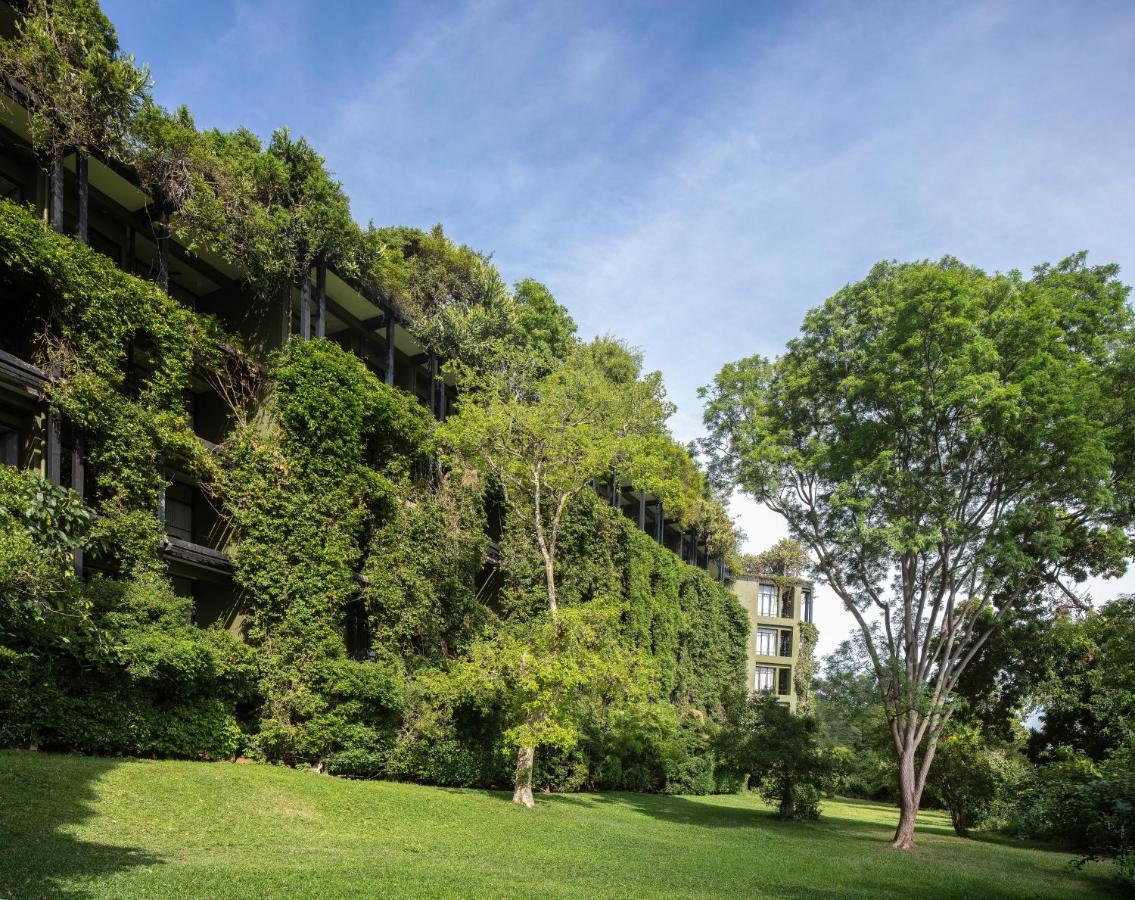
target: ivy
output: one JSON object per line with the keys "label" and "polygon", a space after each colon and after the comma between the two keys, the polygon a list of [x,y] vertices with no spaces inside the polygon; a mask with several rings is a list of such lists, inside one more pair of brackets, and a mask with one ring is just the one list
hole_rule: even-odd
{"label": "ivy", "polygon": [[0,255],[6,263],[0,275],[5,292],[43,310],[54,341],[44,347],[42,365],[60,375],[47,389],[47,400],[87,437],[86,461],[95,485],[96,532],[122,570],[156,566],[161,527],[156,518],[163,460],[175,459],[188,471],[208,481],[217,465],[195,436],[184,411],[184,396],[194,372],[209,374],[221,369],[220,359],[232,342],[212,320],[187,309],[152,284],[123,272],[112,261],[81,244],[53,233],[27,209],[7,202],[0,203]]}

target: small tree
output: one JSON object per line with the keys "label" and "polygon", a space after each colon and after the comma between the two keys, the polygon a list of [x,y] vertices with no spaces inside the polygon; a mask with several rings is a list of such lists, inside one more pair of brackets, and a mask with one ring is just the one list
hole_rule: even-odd
{"label": "small tree", "polygon": [[1082,604],[1071,585],[1088,575],[1121,573],[1131,549],[1135,450],[1135,342],[1127,295],[1114,266],[1087,267],[1082,254],[1054,266],[1039,266],[1030,281],[1015,273],[991,276],[947,258],[940,263],[878,264],[863,282],[848,286],[807,315],[801,334],[774,364],[756,357],[725,367],[704,394],[715,468],[785,518],[793,535],[805,543],[829,584],[859,623],[878,682],[900,773],[901,815],[893,845],[911,848],[917,810],[958,680],[1000,622],[1046,597]]}
{"label": "small tree", "polygon": [[751,777],[750,786],[757,786],[765,799],[777,805],[780,819],[814,819],[819,816],[819,793],[829,785],[834,775],[833,760],[817,745],[817,724],[814,716],[794,714],[774,697],[759,694],[751,698],[737,726],[727,731],[723,739],[723,754],[739,775]]}
{"label": "small tree", "polygon": [[[618,465],[635,473],[639,484],[657,482],[660,491],[668,488],[669,481],[658,474],[667,471],[672,446],[662,426],[670,409],[662,398],[660,382],[654,377],[613,378],[611,342],[602,341],[579,347],[549,374],[532,382],[517,376],[517,367],[523,372],[523,359],[509,371],[482,373],[480,383],[470,384],[457,413],[443,428],[442,442],[450,448],[455,464],[487,472],[499,490],[505,508],[515,521],[530,531],[543,563],[548,616],[554,632],[560,625],[560,609],[557,597],[557,565],[561,524],[571,501]],[[536,739],[544,728],[534,706],[528,706],[532,716],[513,736],[532,738],[519,744],[515,801],[531,806],[531,781]],[[553,641],[541,651],[534,645],[527,657],[529,668],[558,670],[559,642]],[[618,348],[632,363],[632,375],[637,377],[637,360]],[[535,365],[547,366],[547,357],[541,353]]]}
{"label": "small tree", "polygon": [[584,734],[585,728],[606,716],[634,716],[649,703],[649,686],[656,681],[648,660],[631,649],[620,633],[620,603],[598,597],[588,603],[541,614],[532,619],[507,624],[490,637],[474,644],[467,655],[445,672],[433,676],[432,695],[451,704],[459,701],[503,714],[505,742],[517,751],[513,802],[533,807],[533,773],[536,747],[571,751]]}
{"label": "small tree", "polygon": [[997,801],[1016,772],[1009,758],[1001,751],[990,747],[975,728],[965,726],[953,729],[942,739],[928,781],[929,788],[937,794],[950,813],[952,824],[957,835],[965,838],[971,829],[982,825],[990,816]]}
{"label": "small tree", "polygon": [[0,41],[0,68],[10,88],[28,99],[32,143],[50,170],[54,189],[50,212],[53,228],[62,229],[62,164],[66,152],[98,150],[114,158],[125,158],[132,117],[148,93],[149,72],[121,53],[116,31],[95,0],[31,0],[25,13],[17,19],[15,37]]}

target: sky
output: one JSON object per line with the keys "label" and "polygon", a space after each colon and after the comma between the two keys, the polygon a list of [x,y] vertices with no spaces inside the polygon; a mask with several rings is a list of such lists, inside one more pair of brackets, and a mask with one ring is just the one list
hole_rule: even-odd
{"label": "sky", "polygon": [[[797,331],[805,312],[883,259],[936,259],[948,254],[990,270],[1022,269],[1087,249],[1093,262],[1116,262],[1135,280],[1135,5],[1128,2],[839,3],[683,2],[363,2],[279,0],[102,0],[126,50],[151,67],[157,99],[167,106],[189,105],[200,128],[246,126],[265,137],[282,125],[312,141],[345,186],[358,221],[428,227],[440,221],[456,240],[490,253],[508,282],[534,276],[568,306],[584,337],[613,333],[643,351],[647,368],[661,370],[678,411],[671,425],[685,441],[702,433],[698,390],[727,362],[757,353],[774,358]],[[776,516],[739,496],[731,508],[756,551],[785,533]],[[829,591],[816,590],[821,653],[832,649],[854,624]],[[1098,599],[1135,588],[1135,572],[1118,582],[1092,583]]]}

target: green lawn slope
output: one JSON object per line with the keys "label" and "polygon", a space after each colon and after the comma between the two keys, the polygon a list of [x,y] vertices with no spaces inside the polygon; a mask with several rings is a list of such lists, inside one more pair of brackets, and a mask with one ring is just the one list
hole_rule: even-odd
{"label": "green lawn slope", "polygon": [[901,855],[886,845],[896,815],[889,807],[855,801],[826,801],[820,823],[781,823],[752,796],[685,798],[625,794],[541,795],[533,812],[513,806],[505,793],[343,780],[268,766],[116,760],[3,751],[0,755],[0,897],[344,897],[348,896],[751,897],[1080,897],[1113,895],[1105,867],[1071,871],[1069,854],[1002,841],[957,839],[939,814],[924,816],[919,850]]}

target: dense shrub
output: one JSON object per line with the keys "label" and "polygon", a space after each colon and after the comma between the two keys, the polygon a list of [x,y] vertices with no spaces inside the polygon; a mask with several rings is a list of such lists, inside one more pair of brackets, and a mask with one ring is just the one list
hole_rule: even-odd
{"label": "dense shrub", "polygon": [[1016,830],[1022,835],[1065,844],[1092,856],[1116,856],[1129,866],[1131,854],[1135,851],[1135,742],[1128,740],[1103,762],[1097,763],[1083,754],[1065,750],[1053,753],[1051,759],[1033,768],[1020,787],[1018,794]]}
{"label": "dense shrub", "polygon": [[96,577],[83,591],[89,610],[89,621],[51,635],[42,632],[37,642],[10,639],[0,654],[0,738],[4,743],[112,754],[131,754],[208,759],[231,757],[245,744],[237,713],[253,699],[256,674],[251,650],[224,631],[198,629],[189,622],[192,600],[176,596],[164,578],[145,574],[127,583]]}

